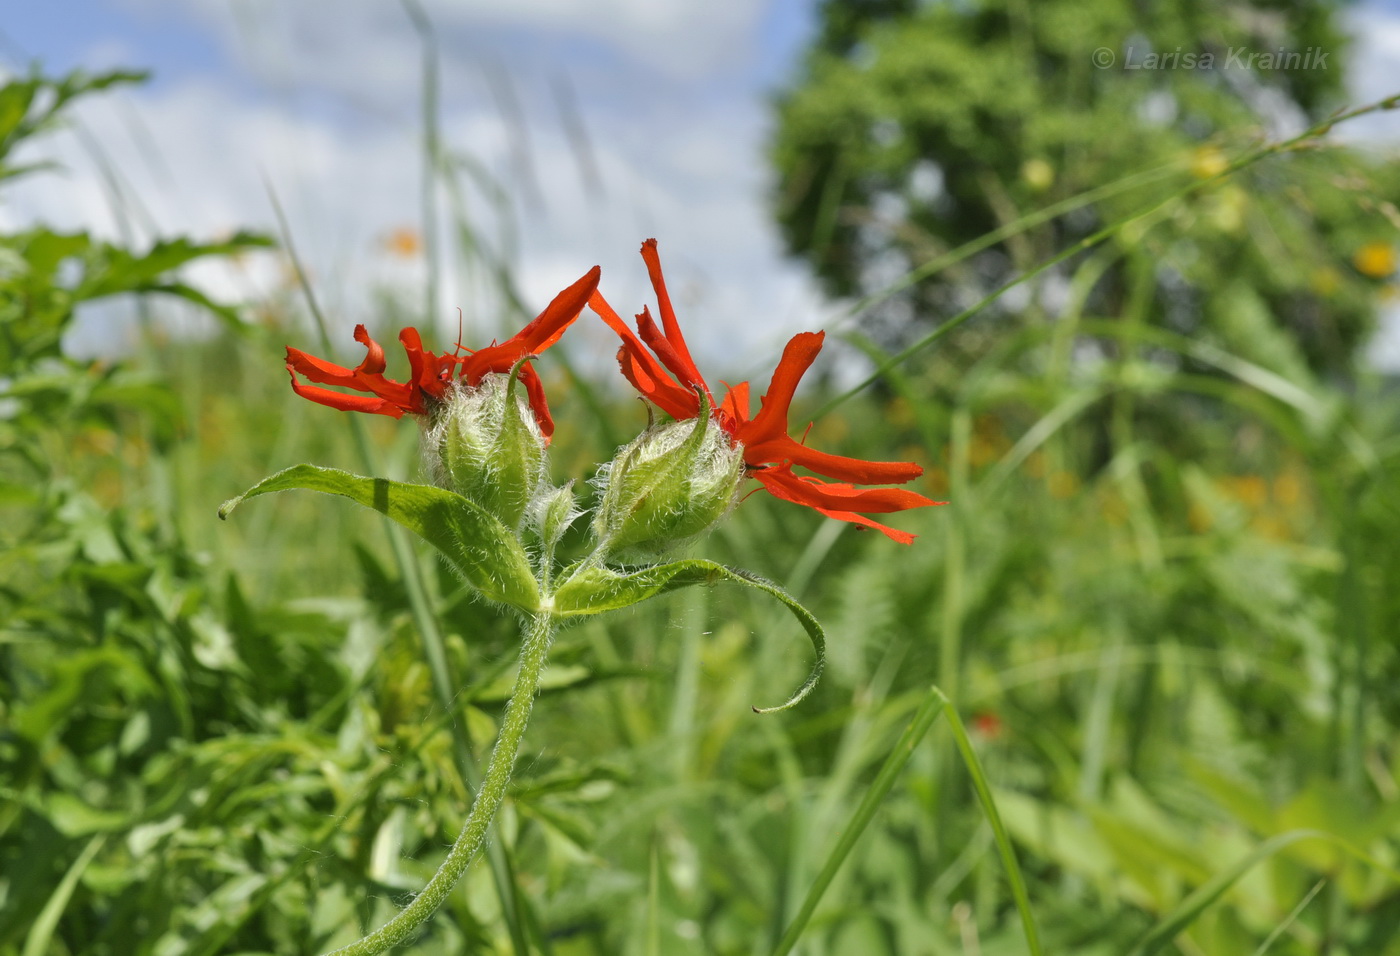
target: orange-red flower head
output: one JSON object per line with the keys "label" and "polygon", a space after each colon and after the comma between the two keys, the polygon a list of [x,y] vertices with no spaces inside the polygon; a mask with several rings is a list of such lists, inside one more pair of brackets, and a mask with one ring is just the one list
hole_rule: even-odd
{"label": "orange-red flower head", "polygon": [[[887,513],[942,503],[904,489],[856,488],[855,484],[905,483],[922,475],[922,468],[910,462],[872,462],[819,452],[790,437],[789,408],[798,383],[822,349],[824,333],[801,332],[788,343],[756,415],[751,415],[748,382],[730,387],[722,402],[715,403],[707,383],[696,367],[681,332],[664,282],[655,239],[648,239],[641,249],[658,301],[662,324],[659,328],[646,307],[637,317],[635,334],[597,291],[593,291],[588,304],[623,340],[617,357],[623,374],[643,396],[678,421],[700,415],[700,392],[705,395],[713,417],[742,451],[747,473],[778,498],[811,507],[828,517],[878,529],[892,539],[908,545],[914,536],[878,523],[861,513]],[[836,481],[793,473],[793,466],[799,466]]]}
{"label": "orange-red flower head", "polygon": [[[597,286],[601,271],[595,267],[561,293],[537,317],[510,339],[463,355],[437,354],[424,349],[416,328],[405,328],[399,335],[410,364],[410,379],[402,384],[385,377],[386,361],[383,349],[360,324],[355,330],[355,339],[368,348],[365,360],[352,371],[288,346],[285,359],[294,391],[307,399],[337,409],[401,417],[406,412],[423,415],[444,401],[455,370],[457,379],[469,387],[477,387],[488,373],[508,373],[521,359],[538,354],[554,344],[577,318]],[[530,406],[544,436],[552,434],[553,424],[539,377],[528,365],[520,369],[520,381],[525,385]],[[353,389],[368,395],[355,395],[316,386],[331,385]],[[298,374],[316,385],[300,383]]]}

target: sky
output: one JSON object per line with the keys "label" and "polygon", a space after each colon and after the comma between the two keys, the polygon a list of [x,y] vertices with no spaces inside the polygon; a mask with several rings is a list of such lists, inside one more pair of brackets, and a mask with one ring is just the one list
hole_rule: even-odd
{"label": "sky", "polygon": [[[741,374],[768,364],[794,331],[821,327],[838,313],[799,263],[785,257],[769,211],[770,176],[765,154],[773,94],[794,77],[814,26],[815,0],[590,0],[422,0],[440,51],[439,106],[443,144],[457,160],[466,199],[461,222],[509,261],[525,303],[534,311],[594,264],[602,265],[604,294],[626,316],[653,298],[637,248],[644,238],[657,237],[671,290],[703,367]],[[424,259],[393,239],[421,228],[423,42],[403,4],[386,0],[339,0],[334,6],[273,0],[0,0],[0,62],[18,69],[37,59],[51,74],[71,68],[137,67],[152,70],[151,82],[82,105],[78,133],[51,138],[41,147],[68,167],[66,175],[38,177],[7,192],[0,227],[35,219],[109,234],[221,236],[241,227],[277,231],[268,191],[276,193],[344,350],[333,358],[358,361],[349,329],[374,315],[388,295],[416,307],[423,302]],[[1349,64],[1357,102],[1400,87],[1400,0],[1362,4],[1348,14],[1359,41]],[[460,306],[468,344],[508,332],[501,301],[478,269],[444,261],[435,315],[438,345],[454,340]],[[244,301],[287,292],[288,272],[279,258],[265,255],[237,267],[196,269],[192,277],[217,294]],[[584,361],[605,364],[616,345],[599,323],[580,324],[570,336]],[[119,317],[97,313],[79,326],[75,351],[111,346]],[[1391,322],[1376,355],[1400,369],[1400,322]],[[454,227],[451,196],[444,191],[436,205],[444,231]],[[1368,139],[1396,137],[1394,122],[1353,131]],[[118,172],[120,201],[101,174],[104,162]],[[492,196],[513,197],[504,214]]]}

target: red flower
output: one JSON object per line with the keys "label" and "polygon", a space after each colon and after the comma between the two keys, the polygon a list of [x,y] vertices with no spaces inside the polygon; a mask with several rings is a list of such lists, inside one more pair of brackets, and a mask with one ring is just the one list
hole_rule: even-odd
{"label": "red flower", "polygon": [[[646,306],[637,317],[637,334],[633,332],[596,290],[588,304],[624,340],[617,357],[624,375],[643,396],[677,420],[695,418],[700,407],[697,389],[709,397],[715,420],[742,449],[748,473],[778,498],[808,506],[830,517],[877,529],[898,542],[910,544],[915,536],[885,526],[857,512],[884,513],[940,504],[912,491],[891,488],[859,489],[852,484],[906,483],[922,475],[922,468],[910,462],[872,462],[829,454],[811,448],[790,436],[788,426],[789,407],[799,381],[822,349],[824,333],[801,332],[788,343],[756,415],[750,416],[749,383],[730,387],[723,401],[715,404],[707,383],[694,364],[677,322],[660,267],[656,240],[648,239],[640,249],[657,296],[662,325],[659,329]],[[794,474],[792,466],[797,465],[837,481]]]}
{"label": "red flower", "polygon": [[1002,718],[995,711],[982,711],[975,715],[972,721],[973,729],[981,736],[988,740],[997,740],[1003,735],[1004,725]]}
{"label": "red flower", "polygon": [[[579,315],[599,282],[600,270],[597,266],[553,299],[543,312],[509,340],[462,355],[439,355],[424,349],[416,328],[404,328],[399,336],[410,362],[410,380],[404,384],[385,378],[386,361],[383,348],[371,338],[362,324],[357,326],[353,337],[367,348],[367,358],[353,371],[287,346],[286,363],[296,394],[332,408],[401,417],[406,412],[425,415],[432,405],[443,401],[455,367],[460,366],[457,378],[470,388],[479,385],[487,374],[508,372],[519,360],[542,352],[556,342]],[[553,425],[539,376],[527,364],[519,374],[544,437],[552,435]],[[370,395],[352,395],[298,382],[298,373],[314,384],[344,386]]]}

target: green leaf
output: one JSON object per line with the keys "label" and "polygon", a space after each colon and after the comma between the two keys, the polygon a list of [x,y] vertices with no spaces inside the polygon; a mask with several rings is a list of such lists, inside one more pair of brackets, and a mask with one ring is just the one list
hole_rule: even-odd
{"label": "green leaf", "polygon": [[525,553],[514,536],[493,516],[467,498],[436,487],[358,476],[339,470],[305,464],[293,466],[266,479],[219,507],[220,518],[226,518],[244,499],[291,489],[304,489],[343,496],[386,515],[439,549],[464,579],[488,599],[499,601],[531,614],[539,609],[539,592]]}
{"label": "green leaf", "polygon": [[1130,956],[1153,956],[1170,945],[1174,939],[1208,908],[1230,890],[1255,866],[1293,844],[1307,840],[1320,840],[1329,842],[1346,854],[1368,865],[1394,881],[1400,882],[1400,872],[1374,859],[1333,834],[1315,830],[1298,829],[1278,834],[1261,844],[1231,867],[1201,885],[1140,939],[1130,952]]}
{"label": "green leaf", "polygon": [[42,956],[49,951],[49,945],[63,913],[67,907],[84,871],[101,849],[106,839],[106,835],[96,835],[88,842],[52,893],[32,925],[22,951],[22,956]]}
{"label": "green leaf", "polygon": [[105,810],[91,806],[72,794],[60,791],[46,795],[44,812],[56,830],[68,837],[78,837],[124,829],[132,823],[132,815],[124,811]]}
{"label": "green leaf", "polygon": [[[241,231],[223,240],[205,243],[183,237],[157,242],[144,254],[136,254],[124,248],[104,244],[101,248],[104,259],[84,277],[79,292],[83,298],[90,299],[124,292],[160,289],[162,277],[195,260],[211,256],[229,256],[274,246],[269,237],[253,232]],[[177,285],[161,290],[188,297],[188,290]]]}
{"label": "green leaf", "polygon": [[806,681],[785,703],[774,707],[752,709],[758,713],[771,713],[792,707],[808,695],[819,680],[825,661],[825,637],[823,628],[810,611],[777,586],[754,574],[702,559],[690,559],[623,573],[602,566],[585,564],[574,567],[553,595],[553,612],[560,617],[583,616],[626,608],[656,596],[696,584],[715,584],[723,581],[742,584],[764,592],[784,604],[806,631],[815,651],[815,663]]}

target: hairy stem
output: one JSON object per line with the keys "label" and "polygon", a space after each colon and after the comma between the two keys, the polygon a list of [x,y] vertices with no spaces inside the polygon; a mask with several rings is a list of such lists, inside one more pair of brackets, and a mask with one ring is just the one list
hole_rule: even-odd
{"label": "hairy stem", "polygon": [[553,616],[542,611],[530,620],[522,649],[519,673],[506,709],[501,729],[488,763],[482,783],[463,829],[443,863],[418,896],[383,926],[356,942],[336,950],[327,956],[376,956],[406,939],[433,914],[446,898],[482,847],[490,824],[501,805],[525,731],[554,629]]}

